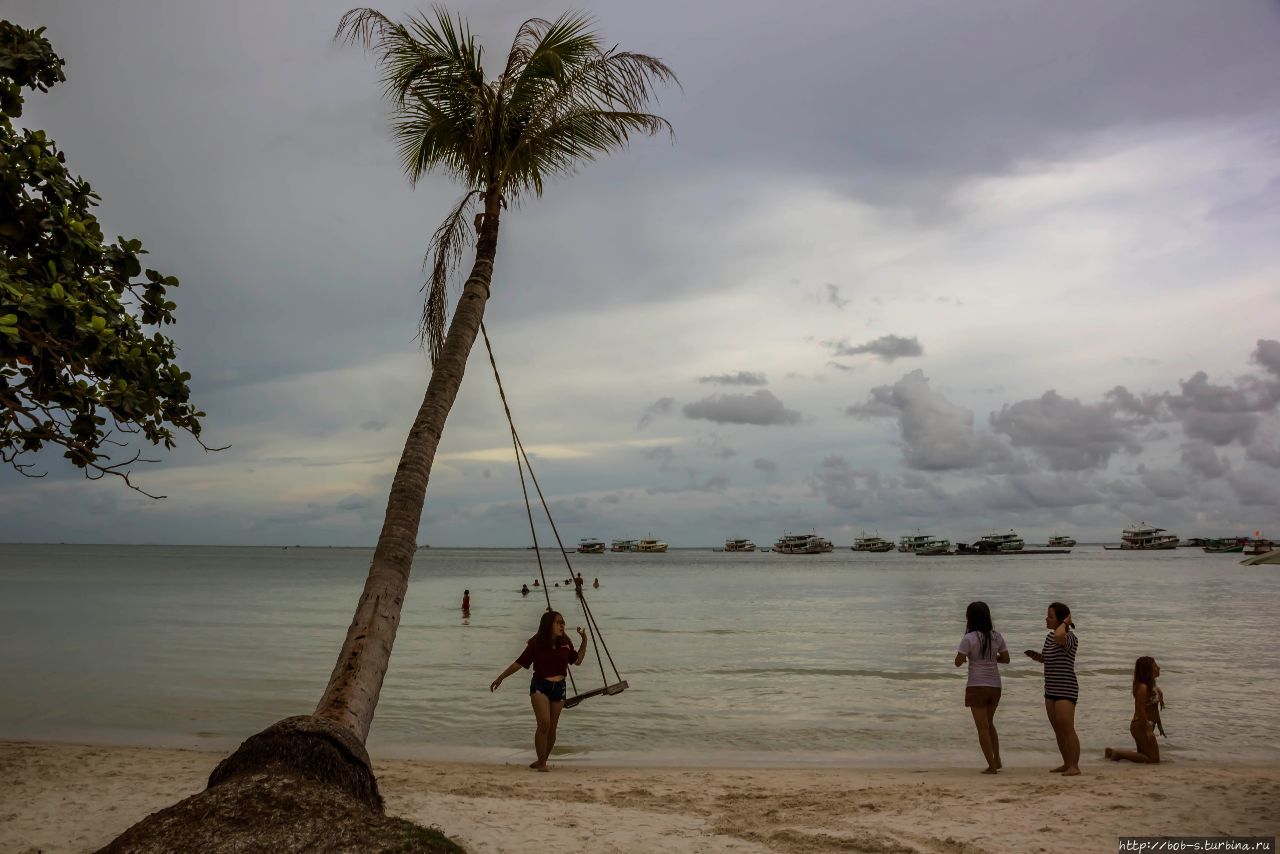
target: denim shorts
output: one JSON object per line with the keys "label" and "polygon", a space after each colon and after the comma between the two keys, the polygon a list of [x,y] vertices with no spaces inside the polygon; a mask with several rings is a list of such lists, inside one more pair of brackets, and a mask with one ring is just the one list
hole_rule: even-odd
{"label": "denim shorts", "polygon": [[536,693],[542,693],[552,702],[563,702],[566,698],[566,680],[554,681],[533,677],[530,684],[530,696]]}

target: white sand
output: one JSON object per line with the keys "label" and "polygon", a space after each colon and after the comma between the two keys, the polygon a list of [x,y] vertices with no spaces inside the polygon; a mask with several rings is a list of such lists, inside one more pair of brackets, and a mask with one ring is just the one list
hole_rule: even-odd
{"label": "white sand", "polygon": [[[968,770],[559,768],[547,775],[523,767],[383,760],[375,763],[389,812],[441,829],[475,852],[577,851],[674,852],[852,851],[857,852],[1114,852],[1118,835],[1274,835],[1280,832],[1280,768],[1183,762],[1148,768],[1086,759],[1083,776],[1066,780],[1041,768],[1011,768],[993,778]],[[0,852],[78,852],[96,849],[148,813],[199,791],[222,754],[172,750],[0,742]]]}

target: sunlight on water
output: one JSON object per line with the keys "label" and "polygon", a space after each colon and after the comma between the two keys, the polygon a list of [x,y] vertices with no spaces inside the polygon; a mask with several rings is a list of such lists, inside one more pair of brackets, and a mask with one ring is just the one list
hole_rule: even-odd
{"label": "sunlight on water", "polygon": [[[1076,721],[1086,753],[1127,741],[1132,660],[1149,653],[1162,663],[1167,756],[1259,760],[1280,757],[1275,710],[1280,694],[1280,660],[1271,616],[1280,588],[1276,566],[1241,567],[1237,557],[1186,551],[1121,555],[1090,546],[1065,557],[939,558],[838,552],[817,556],[715,553],[705,550],[573,556],[574,568],[603,585],[586,593],[629,691],[566,711],[557,752],[591,761],[908,763],[972,763],[977,744],[963,700],[964,671],[951,666],[969,600],[987,600],[1012,652],[998,718],[1003,749],[1010,764],[1040,761],[1054,750],[1043,708],[1040,670],[1020,650],[1041,647],[1045,605],[1055,599],[1070,603],[1079,623],[1081,700]],[[310,712],[324,687],[363,581],[370,553],[366,550],[4,545],[0,558],[0,738],[45,738],[132,743],[231,745],[281,717]],[[538,591],[523,599],[518,588],[537,574],[533,553],[525,550],[430,550],[419,553],[370,743],[376,754],[500,760],[528,749],[532,726],[524,672],[490,695],[488,684],[520,651],[546,603]],[[571,627],[583,623],[570,589],[551,588]],[[591,655],[578,675],[580,691],[601,685],[599,665]],[[458,607],[464,587],[471,590],[473,611],[465,620]],[[552,580],[568,573],[552,560]]]}

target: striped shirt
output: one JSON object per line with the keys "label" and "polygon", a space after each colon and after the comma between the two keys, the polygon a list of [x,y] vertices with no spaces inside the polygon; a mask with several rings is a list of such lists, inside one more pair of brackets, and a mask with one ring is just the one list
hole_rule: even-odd
{"label": "striped shirt", "polygon": [[1066,634],[1066,646],[1060,646],[1056,641],[1052,632],[1047,633],[1042,651],[1045,686],[1045,695],[1060,699],[1078,700],[1079,689],[1075,671],[1075,660],[1078,644],[1078,639],[1075,633],[1069,630]]}

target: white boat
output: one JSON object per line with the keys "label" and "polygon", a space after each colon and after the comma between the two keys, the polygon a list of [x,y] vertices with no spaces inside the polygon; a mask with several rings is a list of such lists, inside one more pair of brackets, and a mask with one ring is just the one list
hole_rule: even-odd
{"label": "white boat", "polygon": [[903,552],[912,552],[916,551],[918,546],[935,539],[932,535],[925,535],[918,532],[914,535],[908,535],[901,538],[897,547],[898,551]]}
{"label": "white boat", "polygon": [[756,551],[756,546],[750,539],[735,539],[726,539],[724,546],[724,552],[752,552]]}
{"label": "white boat", "polygon": [[636,545],[636,551],[643,553],[665,553],[668,549],[668,543],[653,539],[650,534],[650,538],[639,540]]}
{"label": "white boat", "polygon": [[611,542],[610,551],[615,553],[622,552],[632,552],[637,551],[637,541],[628,539],[615,539]]}
{"label": "white boat", "polygon": [[605,550],[605,543],[601,540],[590,538],[582,538],[579,542],[577,549],[577,553],[588,554],[602,554]]}
{"label": "white boat", "polygon": [[915,546],[914,551],[917,556],[949,555],[953,553],[952,549],[952,545],[949,540],[931,537],[926,541]]}
{"label": "white boat", "polygon": [[1000,534],[994,533],[983,536],[973,545],[979,551],[1015,552],[1022,550],[1025,544],[1023,539],[1015,531],[1011,530],[1007,533]]}
{"label": "white boat", "polygon": [[1049,538],[1047,546],[1057,548],[1071,548],[1076,546],[1077,542],[1073,537],[1062,535],[1055,535]]}
{"label": "white boat", "polygon": [[885,552],[892,551],[894,547],[893,543],[878,536],[867,536],[864,531],[859,537],[855,539],[854,543],[851,547],[852,551]]}
{"label": "white boat", "polygon": [[[1148,526],[1146,523],[1124,529],[1122,533],[1122,542],[1117,550],[1167,550],[1176,549],[1180,541],[1176,535],[1165,533],[1166,529]],[[1110,549],[1116,550],[1115,546]]]}
{"label": "white boat", "polygon": [[784,531],[784,535],[775,542],[772,550],[785,554],[818,554],[833,551],[833,546],[831,542],[815,533],[795,535]]}

